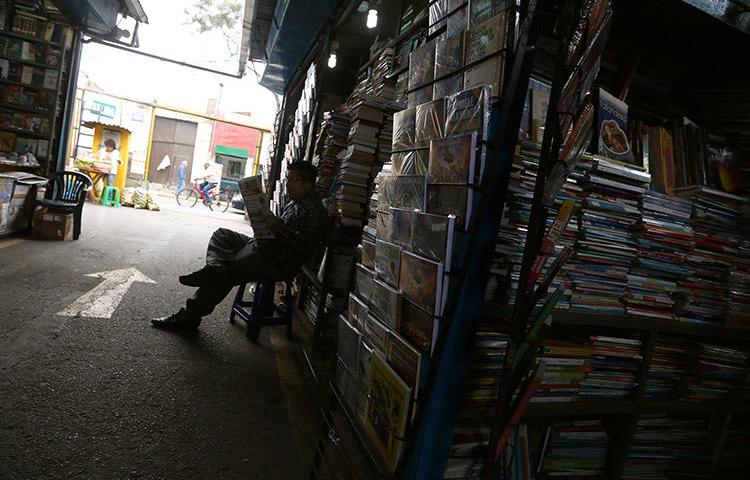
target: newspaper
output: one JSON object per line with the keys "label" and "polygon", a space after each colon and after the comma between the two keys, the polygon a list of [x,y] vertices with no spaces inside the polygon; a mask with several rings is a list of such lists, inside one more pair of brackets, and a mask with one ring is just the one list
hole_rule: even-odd
{"label": "newspaper", "polygon": [[269,230],[266,221],[266,217],[271,215],[263,188],[263,183],[260,175],[258,175],[244,178],[238,181],[240,192],[245,203],[245,209],[248,214],[251,225],[256,239],[267,239],[274,238],[274,234]]}

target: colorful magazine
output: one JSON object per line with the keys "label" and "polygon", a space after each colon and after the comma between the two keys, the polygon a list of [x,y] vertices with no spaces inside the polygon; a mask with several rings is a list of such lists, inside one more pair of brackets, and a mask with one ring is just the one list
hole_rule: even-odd
{"label": "colorful magazine", "polygon": [[372,357],[370,381],[368,387],[368,400],[365,410],[364,427],[376,450],[380,455],[391,474],[396,470],[400,457],[403,445],[403,440],[409,415],[411,395],[411,391],[406,384],[378,353],[374,353]]}

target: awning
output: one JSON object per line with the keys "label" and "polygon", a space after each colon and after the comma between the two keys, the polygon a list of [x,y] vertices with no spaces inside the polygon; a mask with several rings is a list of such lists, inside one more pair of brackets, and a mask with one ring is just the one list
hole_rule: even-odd
{"label": "awning", "polygon": [[91,33],[102,35],[110,34],[116,26],[118,13],[131,17],[142,23],[148,23],[148,19],[141,5],[139,0],[54,0],[60,9],[68,13],[78,23]]}
{"label": "awning", "polygon": [[[263,34],[263,29],[267,28],[263,58],[267,64],[260,83],[274,93],[283,94],[287,83],[289,82],[323,26],[342,0],[277,0],[272,22],[258,16],[262,9],[256,8],[251,30],[251,39]],[[269,2],[264,0],[249,0],[255,7],[268,6]],[[250,57],[260,57],[251,44]]]}
{"label": "awning", "polygon": [[249,155],[247,151],[243,149],[230,147],[222,145],[215,145],[215,153],[217,154],[247,159]]}

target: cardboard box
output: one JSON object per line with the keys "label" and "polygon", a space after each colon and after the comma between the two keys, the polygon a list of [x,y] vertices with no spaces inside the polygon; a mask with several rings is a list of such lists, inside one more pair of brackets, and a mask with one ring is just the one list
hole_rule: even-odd
{"label": "cardboard box", "polygon": [[50,213],[45,210],[40,210],[34,213],[32,232],[35,239],[46,240],[73,240],[73,229],[74,215],[71,213],[67,214],[59,213]]}

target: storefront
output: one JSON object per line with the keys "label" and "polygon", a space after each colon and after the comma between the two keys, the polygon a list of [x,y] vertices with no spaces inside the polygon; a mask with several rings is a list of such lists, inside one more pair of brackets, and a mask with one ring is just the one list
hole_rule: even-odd
{"label": "storefront", "polygon": [[[294,325],[317,386],[323,414],[312,478],[531,478],[535,475],[634,478],[646,471],[702,472],[708,478],[741,472],[732,455],[747,451],[728,430],[730,419],[748,422],[746,411],[736,410],[730,392],[745,391],[749,342],[750,259],[747,255],[748,183],[740,178],[749,131],[740,121],[748,112],[747,68],[735,62],[750,45],[737,16],[700,11],[700,2],[516,2],[488,0],[329,2],[322,8],[329,20],[296,16],[307,2],[276,2],[256,2],[250,57],[269,62],[262,83],[285,97],[277,129],[269,184],[276,209],[284,204],[285,167],[292,161],[311,161],[319,167],[318,185],[335,211],[336,224],[323,255],[308,265],[299,281]],[[685,431],[696,443],[661,442],[678,453],[694,447],[695,456],[649,461],[650,437],[674,429]],[[720,386],[701,367],[685,364],[691,351],[718,370]],[[706,440],[720,429],[729,441],[716,444]]]}
{"label": "storefront", "polygon": [[147,18],[137,0],[93,0],[85,2],[60,0],[39,2],[27,1],[3,2],[0,13],[0,122],[0,171],[22,170],[48,176],[64,169],[69,147],[69,135],[83,35],[117,39],[114,35],[118,17],[131,17],[137,22],[147,22]]}

